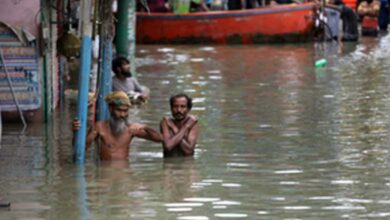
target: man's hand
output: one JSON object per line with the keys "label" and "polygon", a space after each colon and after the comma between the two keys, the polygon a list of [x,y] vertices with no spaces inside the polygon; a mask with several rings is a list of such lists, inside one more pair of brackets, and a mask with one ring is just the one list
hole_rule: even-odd
{"label": "man's hand", "polygon": [[198,120],[198,118],[197,117],[193,115],[189,115],[189,118],[195,122],[199,121]]}
{"label": "man's hand", "polygon": [[78,130],[79,130],[80,126],[80,120],[79,122],[78,118],[74,118],[72,124],[72,129],[74,132]]}
{"label": "man's hand", "polygon": [[[77,119],[79,118],[74,118],[72,124],[72,128],[73,132],[75,132],[79,130],[81,125],[79,120]],[[95,136],[99,133],[94,129],[91,127],[89,131],[89,133],[90,133]]]}
{"label": "man's hand", "polygon": [[165,8],[168,12],[171,11],[171,7],[169,3],[170,2],[166,2],[164,5]]}
{"label": "man's hand", "polygon": [[148,97],[146,95],[140,94],[137,98],[140,102],[145,103],[147,101]]}
{"label": "man's hand", "polygon": [[190,115],[189,115],[187,120],[185,124],[185,127],[188,129],[190,129],[193,125],[197,123],[198,120],[196,116]]}

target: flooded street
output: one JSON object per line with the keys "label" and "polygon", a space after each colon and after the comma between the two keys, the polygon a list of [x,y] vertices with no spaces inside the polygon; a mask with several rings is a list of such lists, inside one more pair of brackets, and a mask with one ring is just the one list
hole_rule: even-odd
{"label": "flooded street", "polygon": [[[193,97],[194,105],[192,113],[199,117],[201,132],[194,158],[182,158],[162,159],[162,145],[138,139],[131,145],[129,162],[97,162],[93,149],[87,152],[87,162],[83,168],[72,164],[71,130],[70,123],[75,114],[67,105],[56,112],[54,121],[48,125],[32,124],[21,134],[21,125],[5,124],[0,151],[0,197],[10,201],[11,208],[0,208],[0,220],[11,220],[125,219],[188,220],[229,219],[324,219],[388,219],[390,215],[390,116],[390,36],[375,39],[363,37],[358,44],[345,44],[342,52],[338,54],[338,44],[261,45],[247,46],[138,46],[137,57],[138,80],[151,89],[151,101],[145,105],[131,110],[133,120],[145,123],[158,130],[161,117],[170,114],[168,98],[178,92],[185,92]],[[326,67],[315,69],[314,62],[325,57],[329,63]]]}

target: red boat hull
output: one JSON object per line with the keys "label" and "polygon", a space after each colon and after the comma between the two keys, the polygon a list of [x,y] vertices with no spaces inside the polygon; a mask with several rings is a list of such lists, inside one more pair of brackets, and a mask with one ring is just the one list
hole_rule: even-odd
{"label": "red boat hull", "polygon": [[137,13],[137,27],[136,31],[137,39],[137,43],[144,44],[190,44],[199,43],[222,44],[248,44],[278,42],[301,42],[311,40],[314,27],[314,22],[315,4],[303,4],[295,5],[283,5],[247,10],[208,12],[193,13],[182,15],[177,15],[169,13]]}

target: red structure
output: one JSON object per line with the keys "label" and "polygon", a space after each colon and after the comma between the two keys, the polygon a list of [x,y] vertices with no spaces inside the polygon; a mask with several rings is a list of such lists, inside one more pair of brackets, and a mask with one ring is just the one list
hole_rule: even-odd
{"label": "red structure", "polygon": [[343,0],[343,3],[347,6],[351,8],[355,11],[356,11],[357,7],[357,1],[355,0]]}
{"label": "red structure", "polygon": [[168,13],[137,13],[137,43],[146,44],[162,44],[166,43],[187,44],[201,43],[224,44],[248,44],[259,43],[282,42],[298,42],[311,40],[314,27],[315,5],[310,3],[300,4],[282,5],[246,10],[207,12],[194,13],[179,15]]}

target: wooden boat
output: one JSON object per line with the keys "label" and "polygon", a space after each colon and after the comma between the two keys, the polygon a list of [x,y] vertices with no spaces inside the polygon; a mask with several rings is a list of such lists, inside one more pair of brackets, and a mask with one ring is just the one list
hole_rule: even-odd
{"label": "wooden boat", "polygon": [[314,27],[315,5],[311,3],[298,4],[280,5],[244,10],[201,12],[180,15],[169,13],[149,13],[141,12],[137,13],[137,22],[136,33],[137,43],[144,44],[192,44],[196,43],[217,44],[247,44],[260,43],[283,42],[299,42],[308,41],[313,38],[312,34]]}

